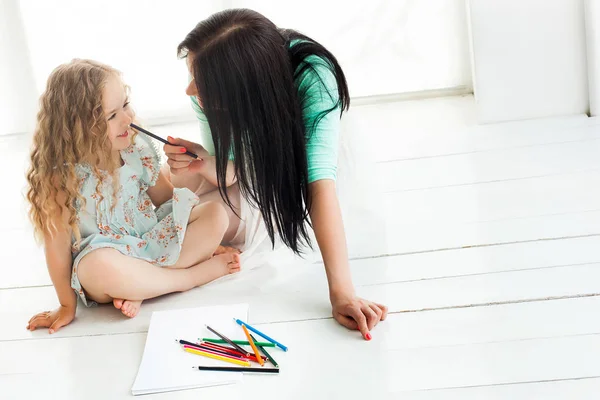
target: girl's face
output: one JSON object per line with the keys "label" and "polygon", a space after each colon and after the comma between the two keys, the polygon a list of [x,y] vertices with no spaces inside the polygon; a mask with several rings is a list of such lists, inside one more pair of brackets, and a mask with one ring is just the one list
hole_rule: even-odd
{"label": "girl's face", "polygon": [[105,113],[105,117],[107,121],[108,131],[108,135],[111,142],[113,151],[119,151],[127,148],[130,144],[130,137],[131,131],[129,125],[133,122],[134,114],[133,110],[130,108],[125,86],[118,76],[111,75],[108,80],[103,90],[102,97],[102,107]]}

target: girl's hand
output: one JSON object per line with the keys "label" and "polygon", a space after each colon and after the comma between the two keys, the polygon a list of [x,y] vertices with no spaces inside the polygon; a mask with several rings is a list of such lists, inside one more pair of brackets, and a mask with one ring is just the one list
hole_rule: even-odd
{"label": "girl's hand", "polygon": [[76,306],[68,307],[61,306],[53,311],[47,311],[36,314],[30,319],[26,328],[32,332],[38,328],[49,328],[49,333],[52,334],[59,330],[62,327],[69,324],[75,318]]}
{"label": "girl's hand", "polygon": [[333,316],[336,321],[347,328],[353,330],[359,330],[366,341],[371,339],[371,335],[369,331],[379,322],[385,320],[388,310],[386,306],[363,299],[358,297],[352,293],[346,294],[331,294],[331,300]]}
{"label": "girl's hand", "polygon": [[[171,137],[167,137],[170,144],[166,144],[162,147],[168,159],[167,163],[170,167],[170,172],[175,175],[190,173],[197,174],[202,173],[211,159],[215,157],[209,156],[208,152],[199,144],[182,139],[176,139]],[[188,155],[184,154],[186,150],[196,154],[199,158],[195,159]]]}

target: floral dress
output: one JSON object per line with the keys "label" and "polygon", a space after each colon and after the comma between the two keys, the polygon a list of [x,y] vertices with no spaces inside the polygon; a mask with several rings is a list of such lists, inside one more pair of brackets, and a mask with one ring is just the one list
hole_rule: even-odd
{"label": "floral dress", "polygon": [[133,144],[121,152],[123,166],[117,170],[120,185],[115,196],[113,196],[113,184],[110,176],[97,188],[99,181],[88,164],[77,164],[76,170],[80,185],[80,191],[86,202],[77,201],[75,205],[81,237],[80,247],[72,247],[73,261],[71,285],[86,306],[94,304],[88,300],[77,276],[78,264],[84,256],[97,249],[104,248],[113,248],[125,255],[144,260],[159,266],[173,265],[179,257],[191,210],[199,201],[197,196],[188,189],[174,189],[173,198],[155,209],[146,191],[150,187],[155,185],[160,171],[160,159],[153,143],[142,134],[137,134]]}

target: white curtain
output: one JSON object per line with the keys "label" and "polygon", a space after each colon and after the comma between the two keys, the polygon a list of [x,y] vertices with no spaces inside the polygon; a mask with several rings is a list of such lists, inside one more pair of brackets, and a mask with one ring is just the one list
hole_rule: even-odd
{"label": "white curtain", "polygon": [[[243,7],[255,9],[274,21],[278,26],[296,29],[319,41],[334,53],[346,71],[352,97],[409,92],[445,88],[470,86],[470,79],[465,0],[373,0],[369,2],[306,0],[302,2],[247,0],[225,0],[217,1],[179,0],[171,2],[143,0],[103,0],[99,2],[68,0],[0,0],[15,5],[3,18],[10,20],[20,11],[22,22],[20,27],[10,27],[13,31],[21,29],[22,43],[18,50],[28,57],[8,57],[2,52],[2,71],[21,70],[34,90],[24,91],[13,88],[0,90],[0,104],[8,103],[13,96],[23,96],[25,103],[35,104],[39,95],[43,91],[48,74],[58,65],[74,58],[90,58],[110,64],[124,73],[125,81],[132,87],[132,102],[139,116],[148,123],[171,122],[194,118],[184,91],[187,81],[185,62],[176,58],[176,46],[198,22],[213,13],[227,7]],[[22,118],[9,123],[3,117],[0,121],[0,134],[27,131],[29,127]]]}

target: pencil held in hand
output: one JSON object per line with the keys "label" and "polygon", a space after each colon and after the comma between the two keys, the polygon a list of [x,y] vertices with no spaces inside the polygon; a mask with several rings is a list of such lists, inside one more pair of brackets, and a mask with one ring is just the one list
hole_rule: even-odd
{"label": "pencil held in hand", "polygon": [[[173,145],[170,143],[166,140],[154,134],[147,130],[136,125],[132,123],[129,125],[136,130],[141,132],[165,144]],[[186,150],[184,154],[185,154],[192,157],[197,159],[198,157],[197,155],[191,152]]]}

